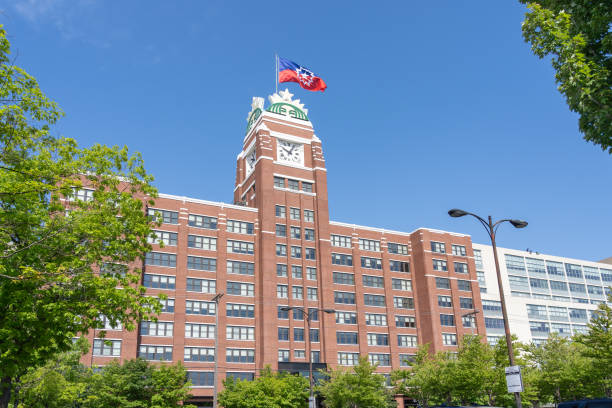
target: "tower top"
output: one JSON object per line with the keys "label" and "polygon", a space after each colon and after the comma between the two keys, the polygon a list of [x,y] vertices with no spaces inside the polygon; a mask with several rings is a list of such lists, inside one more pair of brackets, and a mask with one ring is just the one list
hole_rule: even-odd
{"label": "tower top", "polygon": [[[308,122],[310,122],[307,115],[308,113],[308,109],[304,108],[304,104],[298,99],[293,99],[293,94],[287,89],[273,94],[268,97],[270,105],[265,111]],[[247,116],[247,126],[246,133],[248,134],[254,124],[264,111],[264,98],[258,97],[253,97],[252,99],[251,110]]]}

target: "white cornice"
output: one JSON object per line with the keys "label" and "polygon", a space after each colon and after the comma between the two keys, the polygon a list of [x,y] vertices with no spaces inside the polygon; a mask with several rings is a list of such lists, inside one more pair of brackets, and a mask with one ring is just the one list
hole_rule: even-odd
{"label": "white cornice", "polygon": [[381,228],[371,227],[354,224],[345,223],[333,221],[329,221],[330,225],[334,225],[356,229],[360,229],[390,234],[409,236],[420,230],[426,230],[431,232],[449,234],[455,236],[465,237],[469,237],[469,235],[446,231],[434,229],[426,228],[419,228],[411,232],[404,232],[385,229]]}
{"label": "white cornice", "polygon": [[229,208],[238,210],[242,210],[250,212],[258,212],[258,209],[256,208],[241,206],[236,205],[227,203],[217,202],[199,199],[183,196],[179,196],[167,194],[160,193],[157,197],[185,202],[209,205],[224,208]]}

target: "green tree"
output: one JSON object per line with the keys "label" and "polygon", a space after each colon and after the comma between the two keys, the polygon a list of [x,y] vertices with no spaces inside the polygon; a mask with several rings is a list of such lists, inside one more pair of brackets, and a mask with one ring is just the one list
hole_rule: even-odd
{"label": "green tree", "polygon": [[229,377],[223,382],[225,388],[218,394],[218,401],[220,406],[227,408],[307,408],[309,395],[308,386],[308,380],[301,376],[284,373],[273,373],[268,367],[262,371],[260,376],[253,381],[239,380]]}
{"label": "green tree", "polygon": [[395,393],[407,396],[416,400],[421,407],[428,408],[431,403],[435,403],[436,397],[438,393],[438,388],[439,379],[437,370],[432,357],[429,352],[429,344],[420,345],[415,356],[410,369],[394,371],[391,376],[395,386]]}
{"label": "green tree", "polygon": [[329,408],[387,408],[396,406],[396,402],[391,393],[386,386],[386,380],[384,376],[375,373],[376,366],[370,364],[367,358],[361,357],[358,364],[349,370],[341,368],[329,371],[327,379],[322,381],[317,390],[323,398],[323,404]]}
{"label": "green tree", "polygon": [[455,389],[455,394],[462,405],[474,404],[478,404],[484,401],[487,394],[486,390],[487,382],[491,380],[489,373],[494,369],[494,356],[491,346],[483,342],[481,336],[464,336],[461,341],[458,351],[453,380],[456,384]]}
{"label": "green tree", "polygon": [[585,139],[612,153],[612,34],[609,27],[612,22],[612,2],[591,0],[518,0],[529,7],[522,29],[524,39],[531,44],[532,51],[540,58],[551,56],[559,91],[565,96],[569,108],[580,115],[579,127]]}
{"label": "green tree", "polygon": [[[144,197],[156,197],[156,191],[150,184],[152,177],[145,172],[140,154],[130,155],[127,148],[97,145],[81,150],[73,139],[52,136],[50,128],[63,114],[56,105],[44,95],[34,78],[9,61],[10,45],[5,32],[0,25],[0,408],[7,407],[14,384],[30,367],[40,366],[59,353],[70,349],[73,337],[94,327],[103,328],[99,315],[104,315],[114,324],[121,322],[128,329],[134,329],[134,322],[160,310],[159,301],[144,296],[144,288],[137,286],[140,273],[137,268],[125,274],[115,266],[109,268],[119,273],[97,274],[106,265],[129,265],[151,248],[147,240],[151,233],[152,221],[144,214]],[[78,197],[77,192],[85,188],[93,194]]]}

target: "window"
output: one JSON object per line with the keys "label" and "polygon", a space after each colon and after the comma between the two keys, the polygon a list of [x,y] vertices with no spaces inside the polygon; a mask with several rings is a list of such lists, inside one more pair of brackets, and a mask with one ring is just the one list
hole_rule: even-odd
{"label": "window", "polygon": [[335,303],[344,304],[355,304],[355,293],[349,292],[344,292],[334,291],[334,301]]}
{"label": "window", "polygon": [[198,347],[184,347],[184,362],[214,362],[215,356],[214,352],[214,348]]}
{"label": "window", "polygon": [[456,346],[457,344],[457,338],[456,334],[444,333],[442,335],[443,343],[444,345],[449,346]]}
{"label": "window", "polygon": [[373,333],[368,333],[367,336],[367,341],[369,346],[387,346],[389,345],[388,336],[387,334]]}
{"label": "window", "polygon": [[113,323],[105,316],[100,314],[99,319],[99,320],[103,329],[106,330],[122,330],[122,326],[121,322],[116,322],[113,326]]}
{"label": "window", "polygon": [[302,271],[302,267],[297,265],[292,265],[292,277],[295,279],[302,279],[303,276]]}
{"label": "window", "polygon": [[293,337],[294,341],[303,342],[304,340],[304,329],[302,328],[294,328],[294,335]]}
{"label": "window", "polygon": [[291,190],[298,191],[299,189],[299,181],[291,179],[288,179],[288,188]]}
{"label": "window", "polygon": [[300,209],[291,207],[290,210],[290,219],[293,220],[300,220]]}
{"label": "window", "polygon": [[362,268],[375,269],[382,269],[382,260],[377,258],[363,257],[361,257],[361,266]]}
{"label": "window", "polygon": [[452,244],[452,254],[456,256],[466,256],[466,250],[465,246]]}
{"label": "window", "polygon": [[311,321],[319,321],[319,313],[318,309],[314,308],[308,308],[308,314],[310,315]]}
{"label": "window", "polygon": [[[474,307],[473,300],[472,298],[460,297],[460,308],[465,309],[473,309]],[[483,301],[483,309],[485,309],[486,310],[484,306],[484,299]]]}
{"label": "window", "polygon": [[357,316],[355,312],[348,312],[336,311],[335,313],[336,319],[336,323],[339,324],[357,324]]}
{"label": "window", "polygon": [[231,240],[227,240],[227,253],[250,254],[254,254],[254,242],[237,241]]}
{"label": "window", "polygon": [[363,286],[369,287],[384,288],[384,282],[383,277],[366,275],[362,275]]}
{"label": "window", "polygon": [[306,267],[306,279],[316,281],[317,279],[317,275],[316,268],[314,267]]}
{"label": "window", "polygon": [[314,248],[305,248],[305,259],[308,260],[315,260],[316,258],[316,249]]}
{"label": "window", "polygon": [[[604,292],[602,287],[598,286],[588,285],[587,288],[588,293],[592,295],[596,295],[603,296]],[[571,282],[570,285],[572,285]]]}
{"label": "window", "polygon": [[276,244],[276,255],[279,256],[286,256],[287,254],[287,246],[283,244]]}
{"label": "window", "polygon": [[319,300],[318,299],[318,292],[317,288],[313,287],[308,287],[307,290],[307,299],[313,301]]}
{"label": "window", "polygon": [[191,381],[193,387],[210,387],[214,385],[214,372],[192,371],[187,371],[187,379]]}
{"label": "window", "polygon": [[288,285],[277,285],[277,298],[288,298]]}
{"label": "window", "polygon": [[499,318],[485,317],[485,327],[488,329],[504,329],[504,320],[501,318]]}
{"label": "window", "polygon": [[399,354],[400,364],[400,366],[408,367],[412,365],[415,361],[416,356],[413,354]]}
{"label": "window", "polygon": [[603,269],[600,269],[601,274],[601,278],[603,282],[612,282],[612,270],[605,269],[601,268]]}
{"label": "window", "polygon": [[385,297],[386,296],[382,295],[364,294],[364,304],[368,306],[372,306],[383,307],[385,306]]}
{"label": "window", "polygon": [[295,299],[303,299],[303,287],[299,286],[292,286],[292,298]]}
{"label": "window", "polygon": [[193,215],[190,214],[188,217],[188,225],[192,227],[210,229],[217,230],[217,218],[205,216]]}
{"label": "window", "polygon": [[176,255],[167,253],[155,252],[150,252],[145,255],[145,264],[150,265],[168,267],[176,267]]}
{"label": "window", "polygon": [[216,315],[216,302],[211,302],[190,300],[186,300],[186,314],[211,315]]}
{"label": "window", "polygon": [[215,334],[215,326],[210,324],[205,324],[185,323],[185,338],[214,339]]}
{"label": "window", "polygon": [[525,260],[527,271],[531,274],[538,274],[545,275],[546,273],[546,268],[543,260],[531,258],[526,257]]}
{"label": "window", "polygon": [[435,280],[437,289],[450,289],[450,281],[448,278],[444,278],[436,277]]}
{"label": "window", "polygon": [[254,340],[254,327],[240,326],[226,326],[226,338],[229,340]]}
{"label": "window", "polygon": [[143,286],[148,288],[163,289],[175,289],[175,280],[176,280],[175,276],[160,275],[144,274],[143,281]]}
{"label": "window", "polygon": [[480,271],[477,271],[476,273],[478,282],[481,288],[486,287],[486,281],[484,272]]}
{"label": "window", "polygon": [[396,327],[409,328],[416,328],[416,321],[414,316],[404,316],[396,315],[395,318]]}
{"label": "window", "polygon": [[466,280],[457,280],[457,282],[458,290],[465,291],[471,291],[471,282]]}
{"label": "window", "polygon": [[250,275],[254,275],[254,264],[249,262],[233,261],[227,260],[227,273],[234,274]]}
{"label": "window", "polygon": [[401,347],[417,347],[417,336],[413,335],[405,335],[401,334],[397,336],[398,338],[398,346]]}
{"label": "window", "polygon": [[387,316],[384,314],[380,314],[366,313],[365,316],[366,321],[366,325],[371,326],[387,326]]}
{"label": "window", "polygon": [[187,268],[189,269],[207,271],[216,271],[216,259],[192,256],[187,256]]}
{"label": "window", "polygon": [[286,216],[286,210],[285,206],[276,205],[275,208],[275,216],[281,218],[285,218]]}
{"label": "window", "polygon": [[176,246],[177,244],[178,234],[173,232],[162,231],[154,230],[153,235],[148,237],[148,242],[152,244],[158,244],[162,243],[166,246]]}
{"label": "window", "polygon": [[304,240],[309,241],[315,241],[315,230],[313,229],[305,228],[304,231]]}
{"label": "window", "polygon": [[226,316],[229,317],[254,318],[254,305],[244,304],[238,304],[226,303]]}
{"label": "window", "polygon": [[448,314],[440,314],[440,322],[442,326],[455,326],[455,324],[454,315]]}
{"label": "window", "polygon": [[313,186],[312,183],[303,181],[302,184],[302,191],[309,193],[312,193],[313,190],[312,187]]}
{"label": "window", "polygon": [[333,282],[337,284],[350,285],[354,285],[354,274],[350,273],[337,272],[333,272]]}
{"label": "window", "polygon": [[288,362],[290,357],[290,352],[289,350],[285,350],[279,349],[278,352],[278,361],[281,362]]}
{"label": "window", "polygon": [[301,239],[301,228],[299,227],[291,226],[290,229],[290,238],[297,239]]}
{"label": "window", "polygon": [[212,294],[216,293],[216,281],[214,280],[203,279],[191,278],[187,278],[187,282],[186,289],[187,291],[203,293],[208,293]]}
{"label": "window", "polygon": [[280,188],[284,188],[285,186],[285,178],[274,176],[274,187]]}
{"label": "window", "polygon": [[507,269],[510,274],[514,272],[522,275],[525,273],[525,269],[524,258],[520,256],[516,256],[507,254],[505,254],[505,260]]}
{"label": "window", "polygon": [[291,257],[294,258],[301,258],[302,256],[302,248],[297,246],[291,246]]}
{"label": "window", "polygon": [[394,306],[395,308],[408,309],[414,309],[414,302],[413,298],[405,297],[400,297],[394,296],[393,300],[394,302]]}
{"label": "window", "polygon": [[567,308],[563,307],[558,307],[550,306],[549,305],[548,310],[550,316],[550,320],[563,321],[568,321],[568,315]]}
{"label": "window", "polygon": [[295,320],[304,320],[304,315],[301,308],[299,309],[293,309],[292,311],[294,321]]}
{"label": "window", "polygon": [[382,353],[370,353],[368,356],[369,360],[372,365],[376,364],[379,366],[390,366],[390,354]]}
{"label": "window", "polygon": [[551,328],[552,332],[554,332],[558,333],[562,336],[571,336],[571,331],[570,326],[569,324],[557,323],[551,323]]}
{"label": "window", "polygon": [[162,313],[174,313],[175,299],[159,299],[158,297],[158,301],[161,303],[162,307]]}
{"label": "window", "polygon": [[245,363],[255,363],[255,353],[253,349],[232,349],[228,348],[226,351],[226,362]]}
{"label": "window", "polygon": [[230,295],[247,296],[251,297],[254,296],[254,284],[250,283],[236,282],[227,281],[227,294]]}
{"label": "window", "polygon": [[286,237],[287,235],[287,229],[286,225],[282,224],[276,224],[276,236],[279,237]]}
{"label": "window", "polygon": [[138,353],[138,357],[151,361],[172,361],[172,348],[173,347],[169,346],[140,345]]}
{"label": "window", "polygon": [[165,337],[172,337],[173,333],[173,322],[164,322],[142,321],[140,324],[140,335],[156,336]]}
{"label": "window", "polygon": [[192,235],[188,235],[188,247],[193,248],[213,251],[217,251],[217,239],[215,238],[202,236]]}
{"label": "window", "polygon": [[406,245],[395,243],[388,243],[388,252],[392,254],[407,255],[408,255],[408,246]]}
{"label": "window", "polygon": [[548,322],[541,322],[529,321],[531,333],[534,336],[548,336],[548,335],[550,331],[550,327]]}
{"label": "window", "polygon": [[438,305],[441,307],[452,307],[452,301],[450,296],[443,296],[439,295],[438,298]]}
{"label": "window", "polygon": [[529,287],[528,278],[524,277],[516,276],[508,276],[509,281],[511,289],[522,290],[529,291]]}
{"label": "window", "polygon": [[254,234],[254,225],[253,223],[235,220],[227,220],[227,231],[234,233],[247,234],[251,235]]}
{"label": "window", "polygon": [[318,351],[311,351],[311,361],[314,363],[320,363],[320,351],[316,350]]}
{"label": "window", "polygon": [[278,278],[279,277],[287,277],[287,265],[285,264],[277,264],[277,268],[276,269]]}
{"label": "window", "polygon": [[483,268],[482,254],[481,250],[475,249],[473,249],[474,256],[476,268],[478,270],[482,270]]}
{"label": "window", "polygon": [[454,262],[454,269],[455,273],[462,273],[467,274],[468,272],[468,265],[467,263],[459,262]]}
{"label": "window", "polygon": [[339,365],[348,366],[353,366],[358,364],[359,354],[359,353],[342,352],[338,352],[338,363]]}
{"label": "window", "polygon": [[347,236],[337,235],[332,234],[331,237],[331,245],[334,246],[338,247],[351,248],[351,237]]}
{"label": "window", "polygon": [[153,217],[163,223],[168,224],[178,224],[178,212],[158,209],[148,208],[148,216]]}
{"label": "window", "polygon": [[287,306],[277,306],[277,315],[278,319],[289,319],[289,311],[284,309]]}
{"label": "window", "polygon": [[550,276],[557,276],[564,277],[564,271],[563,264],[558,262],[548,261],[546,261],[546,268],[549,275]]}
{"label": "window", "polygon": [[294,358],[299,359],[305,359],[305,350],[294,350]]}
{"label": "window", "polygon": [[304,212],[304,221],[307,222],[314,222],[314,211],[305,209]]}
{"label": "window", "polygon": [[93,350],[93,355],[98,356],[111,356],[116,357],[120,356],[121,352],[121,340],[98,339],[94,339]]}
{"label": "window", "polygon": [[319,329],[317,328],[314,328],[310,329],[310,341],[313,342],[320,342],[319,331]]}
{"label": "window", "polygon": [[569,311],[570,319],[573,321],[586,321],[587,319],[587,315],[586,310],[582,309],[578,309],[570,308]]}
{"label": "window", "polygon": [[337,265],[348,266],[352,266],[353,264],[353,260],[351,255],[341,254],[332,253],[332,264]]}
{"label": "window", "polygon": [[569,283],[569,286],[570,292],[575,293],[586,293],[586,289],[584,284]]}
{"label": "window", "polygon": [[447,261],[443,260],[435,259],[433,259],[433,269],[437,271],[446,271],[448,270],[447,265]]}
{"label": "window", "polygon": [[380,252],[380,242],[376,240],[363,239],[359,239],[359,248],[362,250],[367,251],[371,251]]}
{"label": "window", "polygon": [[100,267],[100,274],[103,275],[118,278],[125,278],[128,271],[128,266],[121,264],[112,263],[108,262],[104,262]]}
{"label": "window", "polygon": [[392,278],[392,288],[395,290],[408,291],[412,291],[412,287],[411,280]]}
{"label": "window", "polygon": [[431,250],[432,252],[441,253],[446,253],[445,244],[440,242],[431,241]]}
{"label": "window", "polygon": [[580,265],[568,264],[567,262],[565,265],[565,269],[567,277],[571,277],[575,278],[582,279],[583,275],[582,274],[582,269]]}
{"label": "window", "polygon": [[390,260],[390,270],[393,271],[409,273],[409,271],[410,273],[409,262],[400,261]]}

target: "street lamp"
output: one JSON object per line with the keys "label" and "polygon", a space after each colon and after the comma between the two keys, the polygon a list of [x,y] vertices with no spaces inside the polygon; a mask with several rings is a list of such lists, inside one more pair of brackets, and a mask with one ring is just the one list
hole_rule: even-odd
{"label": "street lamp", "polygon": [[[493,250],[495,264],[502,311],[504,322],[505,334],[509,357],[510,365],[513,366],[515,365],[511,336],[503,288],[496,244],[496,234],[497,230],[502,223],[508,222],[516,228],[525,228],[528,224],[526,221],[514,219],[506,219],[498,220],[494,224],[490,215],[487,221],[477,215],[458,209],[452,209],[448,211],[449,216],[457,218],[469,215],[477,219],[483,226],[487,232],[490,238]],[[519,392],[514,392],[517,408],[522,408],[521,397]]]}
{"label": "street lamp", "polygon": [[302,306],[287,306],[286,307],[282,307],[279,309],[284,311],[295,310],[299,310],[303,315],[306,321],[308,334],[307,335],[308,342],[307,345],[308,350],[309,372],[309,387],[310,391],[309,400],[309,408],[314,408],[314,383],[313,378],[312,355],[310,336],[310,324],[312,313],[316,311],[321,311],[330,314],[335,313],[335,309],[328,309],[310,308],[307,313]]}
{"label": "street lamp", "polygon": [[[476,314],[480,312],[480,310],[476,309],[472,311],[464,314],[461,316],[463,321],[463,318],[471,316],[475,316]],[[474,331],[475,319],[474,320],[474,325],[472,325],[472,321],[470,319],[471,334],[474,335]]]}
{"label": "street lamp", "polygon": [[218,327],[219,305],[220,299],[223,297],[224,293],[220,292],[215,295],[211,300],[216,303],[215,316],[215,342],[214,351],[215,355],[214,366],[213,391],[213,408],[217,408],[217,402],[218,366],[218,358],[219,360],[218,351]]}

